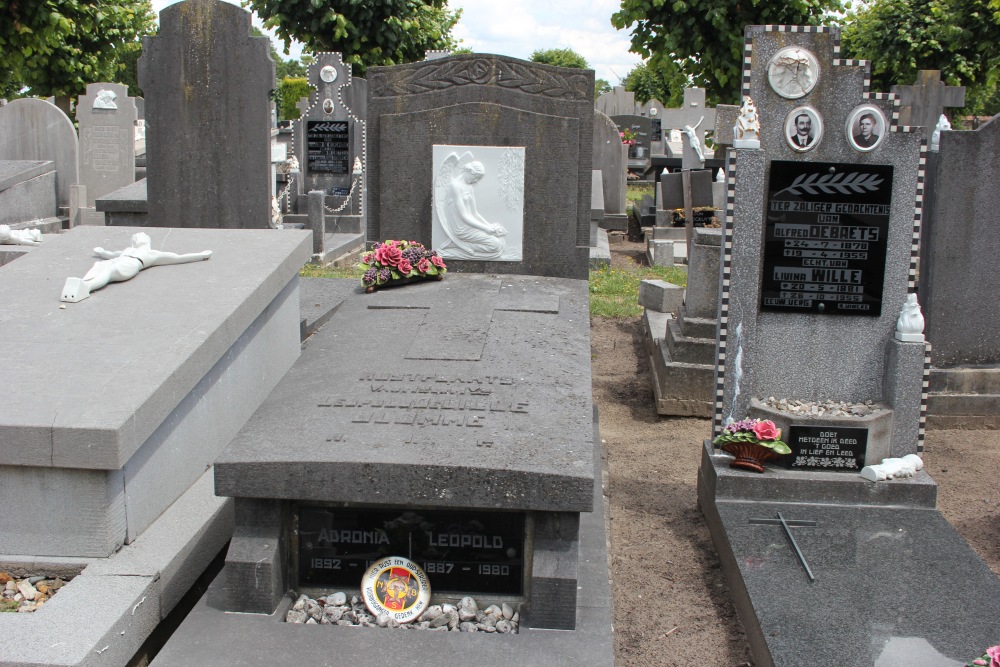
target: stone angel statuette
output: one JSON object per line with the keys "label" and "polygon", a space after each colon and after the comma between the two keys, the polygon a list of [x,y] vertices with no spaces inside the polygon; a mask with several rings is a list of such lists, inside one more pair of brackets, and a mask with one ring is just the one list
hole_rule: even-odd
{"label": "stone angel statuette", "polygon": [[761,129],[759,117],[753,100],[748,96],[744,96],[736,124],[733,129],[734,138],[733,143],[733,148],[741,148],[760,149],[760,133]]}
{"label": "stone angel statuette", "polygon": [[700,162],[704,163],[705,159],[701,142],[696,131],[703,121],[704,119],[704,115],[699,119],[698,123],[693,126],[686,125],[682,131],[687,136],[690,146],[695,152]]}
{"label": "stone angel statuette", "polygon": [[40,231],[36,229],[26,230],[13,230],[7,225],[0,225],[0,245],[14,245],[39,246],[42,240],[42,235]]}
{"label": "stone angel statuette", "polygon": [[941,114],[937,124],[932,134],[930,145],[930,151],[935,152],[939,152],[941,133],[944,131],[949,131],[953,129],[950,122],[944,114]]}
{"label": "stone angel statuette", "polygon": [[189,263],[211,258],[212,251],[182,254],[153,250],[151,246],[151,239],[147,234],[140,232],[131,237],[131,246],[121,251],[108,251],[100,247],[94,248],[94,253],[101,258],[82,278],[68,277],[62,290],[61,301],[75,303],[88,298],[92,292],[102,288],[111,282],[126,281],[134,277],[142,270],[153,266]]}
{"label": "stone angel statuette", "polygon": [[439,248],[440,255],[445,259],[490,260],[500,259],[505,252],[507,229],[501,225],[489,222],[477,210],[474,186],[485,176],[485,168],[482,162],[476,160],[469,150],[460,155],[454,152],[448,155],[435,178],[434,206],[440,222],[448,241]]}
{"label": "stone angel statuette", "polygon": [[883,481],[888,479],[912,477],[923,468],[923,460],[915,454],[909,454],[899,458],[884,458],[880,464],[864,467],[859,474],[868,481]]}
{"label": "stone angel statuette", "polygon": [[909,293],[897,320],[895,338],[904,342],[925,342],[925,337],[923,333],[925,322],[915,293]]}

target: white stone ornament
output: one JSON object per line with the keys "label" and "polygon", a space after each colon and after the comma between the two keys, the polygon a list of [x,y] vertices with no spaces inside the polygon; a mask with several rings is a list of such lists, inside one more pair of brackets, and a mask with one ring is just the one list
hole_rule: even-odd
{"label": "white stone ornament", "polygon": [[915,342],[922,343],[926,340],[923,333],[925,322],[915,293],[910,293],[902,307],[896,326],[895,339],[905,342]]}
{"label": "white stone ornament", "polygon": [[803,97],[812,91],[818,81],[820,70],[818,61],[814,54],[803,48],[795,46],[789,46],[778,51],[771,59],[768,65],[768,80],[773,90],[779,95],[788,99],[797,99]]}
{"label": "white stone ornament", "polygon": [[704,163],[705,159],[703,149],[700,140],[696,131],[704,119],[703,115],[695,126],[686,125],[682,131],[687,136],[690,146],[695,152],[698,158],[699,162]]}
{"label": "white stone ornament", "polygon": [[94,109],[106,109],[115,110],[118,108],[115,101],[116,97],[117,97],[115,92],[111,90],[100,90],[95,97],[92,107]]}
{"label": "white stone ornament", "polygon": [[932,134],[930,146],[930,150],[933,152],[938,152],[940,145],[940,139],[942,131],[949,131],[953,129],[947,117],[942,113]]}
{"label": "white stone ornament", "polygon": [[434,146],[434,180],[432,244],[444,259],[511,261],[521,261],[521,235],[523,231],[524,147],[481,146],[471,147],[449,146]]}
{"label": "white stone ornament", "polygon": [[356,176],[360,176],[363,172],[363,167],[361,161],[359,157],[355,157],[353,168],[352,175]]}
{"label": "white stone ornament", "polygon": [[744,96],[737,121],[733,129],[734,138],[733,143],[734,148],[741,148],[760,149],[759,137],[761,130],[759,118],[754,101],[748,96]]}
{"label": "white stone ornament", "polygon": [[111,282],[126,281],[136,276],[141,270],[154,266],[186,263],[209,259],[213,251],[183,254],[152,250],[150,237],[143,232],[132,235],[131,246],[121,251],[108,251],[100,247],[94,248],[94,253],[101,258],[82,278],[71,277],[67,279],[62,290],[61,301],[75,303],[88,298],[92,292],[101,289]]}
{"label": "white stone ornament", "polygon": [[12,245],[39,246],[42,240],[42,235],[40,231],[36,229],[26,230],[13,230],[7,225],[0,225],[0,245]]}
{"label": "white stone ornament", "polygon": [[337,73],[336,69],[332,66],[327,65],[323,67],[320,71],[320,77],[323,82],[328,83],[333,83],[337,77]]}
{"label": "white stone ornament", "polygon": [[725,175],[722,169],[721,168],[717,170],[715,181],[721,183],[725,181]]}
{"label": "white stone ornament", "polygon": [[912,477],[923,468],[923,460],[915,454],[909,454],[901,458],[885,458],[880,464],[872,466],[866,466],[861,470],[860,474],[864,479],[875,482],[889,480],[896,478],[907,478]]}

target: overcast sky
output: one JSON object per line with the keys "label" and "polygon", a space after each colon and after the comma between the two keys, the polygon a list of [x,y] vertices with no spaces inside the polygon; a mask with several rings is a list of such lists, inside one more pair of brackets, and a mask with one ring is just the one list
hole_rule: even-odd
{"label": "overcast sky", "polygon": [[[449,8],[463,10],[462,18],[453,31],[454,36],[462,40],[462,45],[481,53],[490,53],[528,59],[534,50],[554,48],[570,48],[584,56],[597,77],[616,85],[640,59],[629,52],[630,32],[616,30],[610,23],[610,16],[620,8],[620,0],[472,0],[449,0]],[[173,4],[178,0],[152,0],[154,11],[158,13],[165,6]],[[302,51],[293,47],[290,55],[297,58]],[[226,0],[238,5],[239,0]],[[278,43],[279,53],[283,46]]]}

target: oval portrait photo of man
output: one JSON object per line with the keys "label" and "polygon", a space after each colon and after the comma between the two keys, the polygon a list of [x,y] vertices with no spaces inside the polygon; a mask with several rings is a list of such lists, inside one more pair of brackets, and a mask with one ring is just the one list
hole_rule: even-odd
{"label": "oval portrait photo of man", "polygon": [[878,107],[869,104],[860,106],[854,109],[848,117],[846,131],[848,141],[853,148],[859,151],[866,152],[873,150],[883,142],[887,127],[885,118],[882,112]]}
{"label": "oval portrait photo of man", "polygon": [[823,121],[817,110],[810,106],[800,106],[793,109],[786,118],[784,130],[787,143],[792,149],[798,152],[804,152],[816,148],[822,139],[823,133]]}

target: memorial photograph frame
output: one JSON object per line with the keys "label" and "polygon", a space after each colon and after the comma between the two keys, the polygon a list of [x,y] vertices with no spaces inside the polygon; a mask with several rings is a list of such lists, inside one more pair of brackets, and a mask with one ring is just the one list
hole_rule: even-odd
{"label": "memorial photograph frame", "polygon": [[[824,132],[824,123],[821,115],[818,110],[809,105],[801,105],[792,109],[786,117],[784,124],[784,134],[786,142],[794,151],[801,153],[812,151],[821,143]],[[796,143],[798,118],[803,115],[808,116],[811,124],[811,134],[812,140],[804,146]]]}
{"label": "memorial photograph frame", "polygon": [[[846,138],[850,146],[855,150],[861,152],[869,152],[875,150],[884,142],[888,128],[888,124],[885,115],[879,107],[872,104],[863,104],[854,108],[848,115],[845,130]],[[871,134],[875,136],[875,140],[866,140],[863,133],[862,120],[869,115],[873,117],[874,123]]]}

